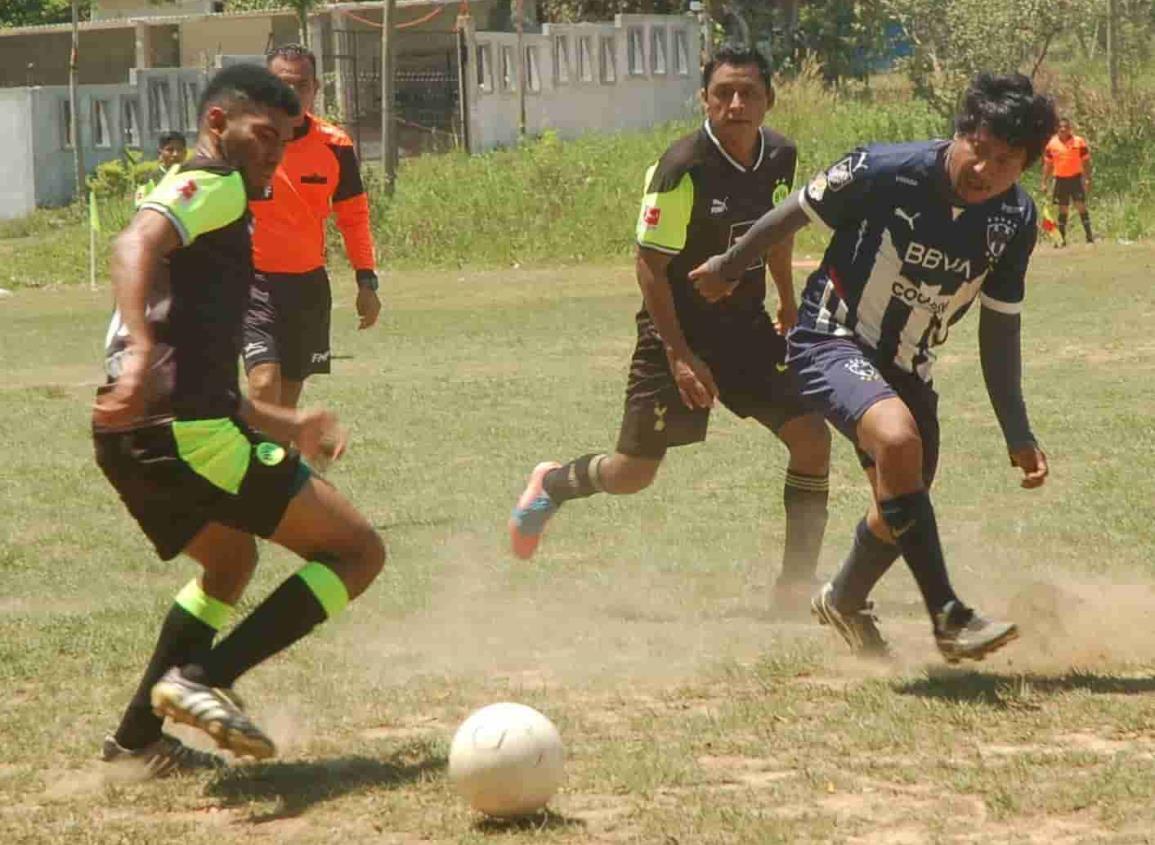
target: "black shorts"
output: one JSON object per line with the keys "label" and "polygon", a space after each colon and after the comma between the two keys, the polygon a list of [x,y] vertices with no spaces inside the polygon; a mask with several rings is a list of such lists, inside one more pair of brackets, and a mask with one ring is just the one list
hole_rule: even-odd
{"label": "black shorts", "polygon": [[1072,201],[1081,202],[1085,201],[1085,188],[1082,174],[1070,177],[1056,177],[1053,192],[1053,201],[1059,205],[1067,205]]}
{"label": "black shorts", "polygon": [[940,444],[940,428],[937,415],[938,397],[932,385],[914,374],[877,360],[872,352],[851,339],[821,335],[797,329],[789,336],[790,364],[805,400],[854,444],[861,464],[865,469],[874,466],[874,460],[857,445],[857,425],[868,409],[881,400],[897,396],[906,404],[916,423],[923,447],[923,479],[929,488],[937,472]]}
{"label": "black shorts", "polygon": [[273,535],[289,503],[303,487],[311,474],[295,450],[271,443],[236,419],[168,423],[125,432],[94,433],[96,461],[163,560],[169,560],[179,554],[210,521],[265,538]]}
{"label": "black shorts", "polygon": [[[716,330],[711,338],[691,340],[692,349],[710,368],[717,385],[721,402],[738,417],[751,417],[776,433],[788,420],[812,412],[804,404],[785,362],[785,342],[775,329],[768,315],[763,312]],[[616,449],[625,455],[660,460],[668,448],[700,442],[706,439],[710,410],[687,408],[682,401],[661,340],[647,315],[638,318],[638,338],[630,368],[623,418]]]}
{"label": "black shorts", "polygon": [[259,364],[279,363],[282,376],[298,382],[313,374],[326,374],[330,372],[330,330],[331,296],[329,279],[324,267],[301,274],[256,273],[244,322],[242,354],[246,373]]}

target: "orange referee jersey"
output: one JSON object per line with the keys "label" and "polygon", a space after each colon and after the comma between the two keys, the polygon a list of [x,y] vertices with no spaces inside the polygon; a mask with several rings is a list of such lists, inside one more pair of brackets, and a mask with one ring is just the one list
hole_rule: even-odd
{"label": "orange referee jersey", "polygon": [[369,208],[352,142],[341,129],[312,115],[306,115],[306,123],[296,130],[264,198],[249,202],[254,219],[253,252],[255,270],[267,273],[305,273],[325,265],[325,221],[332,212],[343,238],[348,259],[355,270],[372,270],[375,266],[374,246],[369,221]]}
{"label": "orange referee jersey", "polygon": [[1081,175],[1083,171],[1083,162],[1090,156],[1088,144],[1081,136],[1073,135],[1068,142],[1064,143],[1056,133],[1047,144],[1044,154],[1046,161],[1052,165],[1053,173],[1056,178],[1067,178]]}

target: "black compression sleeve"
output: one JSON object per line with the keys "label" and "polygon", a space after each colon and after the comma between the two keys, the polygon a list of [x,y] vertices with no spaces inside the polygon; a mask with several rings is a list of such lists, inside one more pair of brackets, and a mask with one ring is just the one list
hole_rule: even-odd
{"label": "black compression sleeve", "polygon": [[988,394],[1008,447],[1011,451],[1024,446],[1035,445],[1037,441],[1031,431],[1022,392],[1021,329],[1021,317],[1017,314],[1005,314],[983,307],[980,314],[979,339],[981,366]]}
{"label": "black compression sleeve", "polygon": [[707,263],[708,269],[719,273],[724,279],[736,279],[760,257],[764,255],[775,244],[804,227],[809,221],[795,192],[781,204],[765,214],[723,255],[710,258]]}

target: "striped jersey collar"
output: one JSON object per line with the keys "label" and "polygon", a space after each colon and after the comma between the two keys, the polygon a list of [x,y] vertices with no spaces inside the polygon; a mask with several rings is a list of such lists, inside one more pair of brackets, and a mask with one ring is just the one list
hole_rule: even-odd
{"label": "striped jersey collar", "polygon": [[704,123],[704,130],[711,141],[722,156],[734,167],[739,171],[744,173],[757,170],[762,162],[765,154],[766,142],[765,133],[759,127],[759,150],[757,158],[752,166],[748,168],[744,166],[737,161],[726,151],[713,132],[712,128],[708,119]]}

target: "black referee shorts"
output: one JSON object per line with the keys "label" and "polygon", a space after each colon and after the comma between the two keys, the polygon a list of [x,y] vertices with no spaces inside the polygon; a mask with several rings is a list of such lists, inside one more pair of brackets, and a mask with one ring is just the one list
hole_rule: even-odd
{"label": "black referee shorts", "polygon": [[332,304],[329,278],[323,267],[301,274],[256,273],[244,322],[242,355],[246,374],[257,365],[271,363],[279,364],[284,378],[300,382],[312,374],[326,374],[330,372],[330,317]]}

